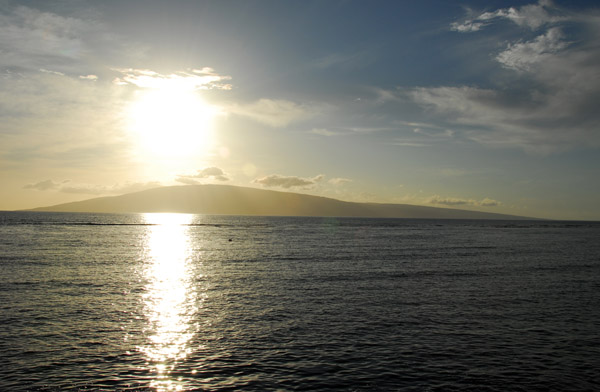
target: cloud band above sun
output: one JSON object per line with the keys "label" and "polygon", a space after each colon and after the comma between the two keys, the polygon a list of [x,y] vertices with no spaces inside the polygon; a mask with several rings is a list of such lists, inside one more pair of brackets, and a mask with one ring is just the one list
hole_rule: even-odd
{"label": "cloud band above sun", "polygon": [[215,70],[209,67],[204,67],[200,69],[192,69],[185,71],[180,71],[166,75],[147,69],[113,69],[122,75],[115,78],[112,82],[118,85],[133,85],[142,88],[185,91],[218,89],[221,90],[232,90],[232,85],[225,82],[231,80],[230,76],[219,75]]}

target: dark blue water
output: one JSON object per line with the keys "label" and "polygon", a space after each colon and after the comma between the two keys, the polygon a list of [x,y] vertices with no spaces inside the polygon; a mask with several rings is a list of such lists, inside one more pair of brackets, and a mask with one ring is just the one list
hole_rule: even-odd
{"label": "dark blue water", "polygon": [[600,224],[575,222],[459,221],[201,216],[160,214],[128,215],[0,212],[0,391],[116,390],[199,390],[416,391],[599,390],[600,380]]}

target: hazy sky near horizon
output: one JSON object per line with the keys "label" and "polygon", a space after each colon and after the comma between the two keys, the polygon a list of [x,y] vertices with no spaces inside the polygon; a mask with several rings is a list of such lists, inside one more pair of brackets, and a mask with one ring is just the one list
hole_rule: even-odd
{"label": "hazy sky near horizon", "polygon": [[0,209],[22,209],[129,192],[162,185],[217,183],[308,193],[347,200],[417,204],[562,219],[600,219],[600,5],[594,1],[254,1],[86,1],[72,0],[0,1]]}

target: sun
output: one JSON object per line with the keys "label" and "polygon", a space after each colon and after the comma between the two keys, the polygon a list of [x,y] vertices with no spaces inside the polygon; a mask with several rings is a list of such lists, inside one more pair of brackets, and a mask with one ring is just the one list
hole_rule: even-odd
{"label": "sun", "polygon": [[143,90],[131,105],[128,113],[129,127],[133,134],[140,154],[150,159],[161,158],[185,158],[207,154],[212,142],[213,122],[215,115],[215,110],[203,100],[195,90],[188,88],[183,88],[178,83],[171,86],[167,85],[157,88]]}

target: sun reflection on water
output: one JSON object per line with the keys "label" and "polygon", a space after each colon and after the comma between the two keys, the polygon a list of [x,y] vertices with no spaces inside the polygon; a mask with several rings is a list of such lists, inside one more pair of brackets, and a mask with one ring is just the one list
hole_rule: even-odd
{"label": "sun reflection on water", "polygon": [[190,343],[195,332],[193,319],[197,305],[195,290],[191,288],[193,279],[189,233],[189,225],[194,217],[188,214],[144,213],[144,221],[149,224],[144,248],[146,290],[143,300],[148,323],[146,329],[147,343],[138,349],[145,354],[151,370],[155,374],[151,386],[159,391],[180,390],[184,387],[170,375],[176,364],[191,353]]}

